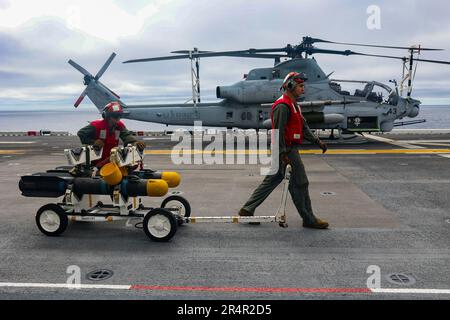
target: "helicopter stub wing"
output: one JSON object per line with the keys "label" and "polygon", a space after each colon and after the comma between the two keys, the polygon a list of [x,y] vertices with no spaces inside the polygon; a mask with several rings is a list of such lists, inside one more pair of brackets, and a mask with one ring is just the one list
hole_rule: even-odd
{"label": "helicopter stub wing", "polygon": [[[345,119],[344,115],[335,113],[331,114],[325,114],[322,112],[309,112],[307,113],[303,113],[304,118],[308,121],[309,124],[320,124],[331,125],[335,124],[342,123]],[[271,120],[270,118],[263,121],[263,127],[266,129],[272,129],[272,118]]]}
{"label": "helicopter stub wing", "polygon": [[[304,107],[321,107],[331,105],[349,104],[360,103],[364,103],[367,101],[351,100],[318,100],[316,101],[306,101],[298,102],[299,106],[303,108]],[[265,107],[269,107],[273,105],[273,103],[263,103],[265,104],[261,104],[261,106]]]}

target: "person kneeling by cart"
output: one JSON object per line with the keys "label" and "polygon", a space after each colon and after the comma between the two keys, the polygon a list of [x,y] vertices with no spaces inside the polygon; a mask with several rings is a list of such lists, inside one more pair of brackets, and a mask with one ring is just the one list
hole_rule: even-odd
{"label": "person kneeling by cart", "polygon": [[64,149],[70,167],[74,166],[79,169],[81,174],[75,176],[70,173],[67,166],[62,166],[42,172],[22,176],[19,182],[19,187],[23,196],[30,197],[61,198],[57,203],[49,203],[43,206],[37,211],[35,219],[39,230],[47,236],[57,236],[63,233],[67,227],[69,221],[106,222],[124,220],[139,220],[135,227],[141,226],[147,236],[155,241],[169,241],[176,232],[178,226],[183,224],[190,215],[190,203],[179,194],[183,193],[177,190],[164,199],[159,207],[149,207],[143,204],[147,197],[162,197],[167,195],[170,188],[175,188],[179,186],[182,177],[176,172],[146,170],[133,170],[143,162],[144,154],[135,146],[116,147],[111,150],[110,162],[102,166],[97,175],[93,175],[93,163],[101,159],[101,152],[94,150],[93,146],[88,145],[77,149]]}
{"label": "person kneeling by cart", "polygon": [[135,145],[142,152],[146,146],[143,141],[138,141],[127,129],[124,123],[120,120],[123,115],[123,109],[119,102],[109,102],[104,108],[102,114],[102,119],[94,120],[88,125],[79,130],[77,134],[82,144],[88,145],[92,145],[99,150],[103,148],[101,159],[93,163],[96,167],[100,168],[104,165],[109,162],[111,150],[119,145],[119,137],[125,146],[129,144]]}

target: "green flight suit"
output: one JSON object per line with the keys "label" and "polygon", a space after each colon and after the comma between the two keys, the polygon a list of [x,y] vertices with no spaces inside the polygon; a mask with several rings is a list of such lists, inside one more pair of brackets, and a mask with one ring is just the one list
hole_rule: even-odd
{"label": "green flight suit", "polygon": [[[286,146],[284,137],[286,125],[290,115],[290,111],[288,106],[284,104],[279,104],[275,109],[273,113],[274,124],[274,128],[279,130],[279,146],[280,160],[278,172],[273,175],[267,175],[263,181],[253,193],[243,207],[244,210],[254,214],[255,209],[262,203],[279,184],[283,181],[285,168],[282,164],[281,156],[286,153],[291,162],[292,172],[289,184],[289,191],[293,200],[294,204],[303,220],[306,224],[312,224],[316,222],[316,218],[313,213],[308,187],[309,183],[304,166],[299,154],[300,145]],[[318,145],[320,140],[313,135],[306,121],[307,120],[303,120],[303,138]]]}

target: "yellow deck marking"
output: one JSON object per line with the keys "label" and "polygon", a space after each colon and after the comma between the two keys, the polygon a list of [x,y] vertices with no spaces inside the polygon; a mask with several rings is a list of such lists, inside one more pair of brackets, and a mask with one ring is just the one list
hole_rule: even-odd
{"label": "yellow deck marking", "polygon": [[[328,150],[326,154],[340,155],[341,154],[429,154],[450,153],[450,148],[444,149],[342,149]],[[246,155],[269,154],[269,150],[225,150],[223,151],[215,151],[215,154],[242,154]],[[171,155],[173,150],[147,150],[144,154],[153,155]],[[211,151],[193,150],[184,150],[182,151],[190,155],[201,154],[211,154]],[[301,150],[299,154],[322,154],[321,150],[309,149],[311,150]],[[180,151],[174,151],[174,154],[180,154]]]}
{"label": "yellow deck marking", "polygon": [[26,152],[22,150],[0,150],[0,154],[25,154]]}

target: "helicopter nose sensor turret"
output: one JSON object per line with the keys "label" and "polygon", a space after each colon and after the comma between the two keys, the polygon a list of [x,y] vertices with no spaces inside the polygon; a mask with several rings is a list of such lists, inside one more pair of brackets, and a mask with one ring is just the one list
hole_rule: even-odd
{"label": "helicopter nose sensor turret", "polygon": [[414,118],[415,117],[419,114],[420,107],[419,109],[420,101],[419,103],[415,102],[410,109],[409,114],[408,112],[408,117]]}

